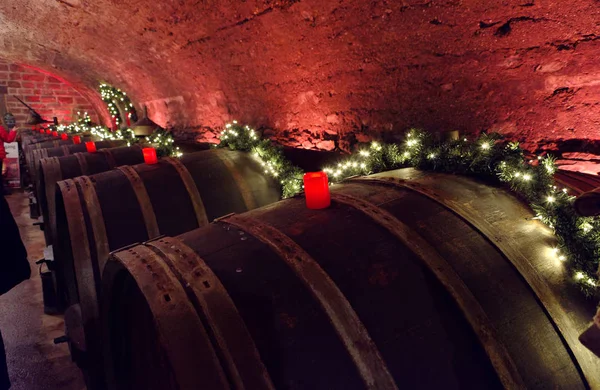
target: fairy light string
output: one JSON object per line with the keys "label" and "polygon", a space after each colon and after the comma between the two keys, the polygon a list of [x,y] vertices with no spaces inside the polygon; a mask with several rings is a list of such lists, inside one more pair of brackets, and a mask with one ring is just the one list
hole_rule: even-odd
{"label": "fairy light string", "polygon": [[[566,188],[558,188],[554,181],[555,159],[550,156],[540,156],[528,162],[518,143],[505,141],[499,134],[484,134],[472,140],[466,138],[441,142],[434,139],[431,134],[411,128],[403,142],[395,144],[374,142],[360,147],[357,152],[324,169],[328,174],[331,183],[336,183],[354,175],[366,175],[406,167],[413,167],[425,170],[472,176],[507,184],[517,196],[527,201],[539,220],[553,230],[559,245],[551,251],[554,260],[567,266],[575,282],[586,296],[598,296],[599,279],[596,274],[600,257],[600,219],[578,216],[573,207],[574,197],[569,195]],[[260,137],[256,130],[233,121],[225,126],[219,137],[221,143],[215,146],[250,152],[264,168],[266,174],[279,180],[282,187],[282,197],[287,198],[302,192],[302,170],[292,165],[284,156],[281,148]]]}
{"label": "fairy light string", "polygon": [[125,115],[131,120],[137,120],[137,114],[134,106],[127,94],[123,91],[103,82],[98,88],[102,99],[107,105],[108,110],[116,125],[119,126],[127,120],[122,118],[119,108],[120,107],[125,111]]}

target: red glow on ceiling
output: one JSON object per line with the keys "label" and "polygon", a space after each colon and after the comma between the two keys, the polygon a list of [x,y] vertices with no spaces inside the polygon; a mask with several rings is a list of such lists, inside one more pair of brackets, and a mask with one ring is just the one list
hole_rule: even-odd
{"label": "red glow on ceiling", "polygon": [[55,74],[44,69],[43,69],[26,64],[20,63],[19,65],[25,68],[31,69],[38,72],[54,78],[65,84],[66,84],[72,87],[72,84],[68,81],[62,77]]}

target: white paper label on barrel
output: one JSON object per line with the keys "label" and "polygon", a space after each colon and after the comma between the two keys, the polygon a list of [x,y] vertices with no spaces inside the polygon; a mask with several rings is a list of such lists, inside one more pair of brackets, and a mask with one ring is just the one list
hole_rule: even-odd
{"label": "white paper label on barrel", "polygon": [[53,261],[54,260],[53,251],[52,245],[48,245],[50,246],[45,247],[43,251],[44,255],[44,259],[49,261]]}

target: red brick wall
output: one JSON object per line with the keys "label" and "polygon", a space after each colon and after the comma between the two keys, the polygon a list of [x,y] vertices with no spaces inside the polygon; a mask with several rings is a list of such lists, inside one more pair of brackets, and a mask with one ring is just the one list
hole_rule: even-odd
{"label": "red brick wall", "polygon": [[0,61],[0,86],[7,86],[7,93],[5,97],[7,110],[15,115],[18,125],[24,125],[28,117],[28,109],[12,97],[16,96],[32,107],[46,119],[51,120],[55,115],[61,123],[68,123],[76,119],[77,112],[88,112],[94,121],[98,120],[98,115],[89,101],[69,85],[63,81],[25,66]]}

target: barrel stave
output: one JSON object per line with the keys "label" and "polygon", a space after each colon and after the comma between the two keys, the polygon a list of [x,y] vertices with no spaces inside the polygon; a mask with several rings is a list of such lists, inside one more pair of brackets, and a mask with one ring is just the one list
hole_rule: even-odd
{"label": "barrel stave", "polygon": [[[135,193],[130,183],[122,172],[118,170],[113,170],[92,177],[96,193],[98,197],[99,204],[95,206],[102,210],[106,229],[109,247],[114,249],[129,245],[134,242],[142,242],[149,239],[144,221],[142,212]],[[87,209],[83,211],[87,214]],[[118,193],[118,197],[114,196]]]}
{"label": "barrel stave", "polygon": [[[460,384],[467,380],[474,381],[478,377],[480,386],[487,388],[497,387],[497,380],[484,354],[472,333],[464,330],[469,328],[456,306],[442,306],[440,302],[452,301],[449,297],[444,298],[440,296],[443,290],[428,271],[408,248],[393,237],[390,232],[380,226],[358,211],[344,205],[335,204],[327,211],[307,209],[301,200],[291,202],[284,208],[273,208],[263,214],[261,209],[249,214],[275,227],[290,237],[310,254],[328,274],[344,294],[361,319],[385,360],[397,383],[411,387],[433,388],[437,387],[460,388]],[[399,312],[390,309],[399,305],[398,297],[416,297],[411,299],[402,300],[402,308]],[[468,369],[477,365],[480,373],[473,375]],[[427,326],[421,326],[424,317],[432,322]]]}
{"label": "barrel stave", "polygon": [[[151,205],[158,205],[161,207],[152,207],[154,213],[160,230],[160,234],[171,235],[176,235],[181,232],[196,229],[199,225],[194,213],[194,207],[190,198],[187,190],[180,176],[174,167],[166,161],[160,161],[156,164],[150,165],[140,165],[136,166],[136,171],[142,180],[149,197]],[[156,173],[161,170],[160,174]]]}
{"label": "barrel stave", "polygon": [[[575,388],[583,386],[577,365],[573,363],[565,347],[562,337],[555,329],[543,306],[539,304],[533,291],[509,261],[478,231],[447,209],[435,202],[413,191],[403,190],[401,198],[396,201],[388,201],[380,206],[389,211],[425,238],[451,265],[477,299],[498,332],[498,337],[508,350],[517,367],[521,367],[521,376],[529,388],[540,388],[545,383],[553,383],[558,388]],[[364,192],[381,190],[381,186],[373,185],[369,186],[350,184],[343,188],[344,193],[351,193],[369,198]],[[561,366],[554,363],[562,362]]]}
{"label": "barrel stave", "polygon": [[[311,294],[279,257],[264,244],[247,234],[232,227],[210,224],[205,230],[206,234],[201,241],[220,244],[209,246],[209,250],[219,249],[211,254],[199,249],[200,242],[188,243],[205,261],[222,283],[236,306],[256,344],[260,355],[276,388],[329,388],[364,389],[361,378],[323,311],[315,307]],[[285,361],[285,370],[280,366]]]}

